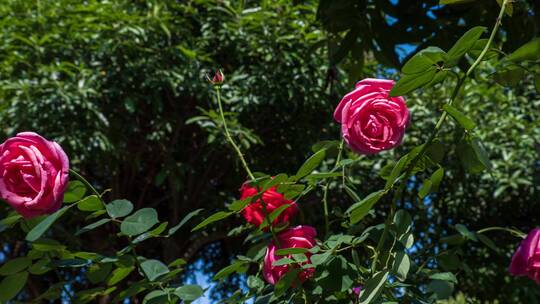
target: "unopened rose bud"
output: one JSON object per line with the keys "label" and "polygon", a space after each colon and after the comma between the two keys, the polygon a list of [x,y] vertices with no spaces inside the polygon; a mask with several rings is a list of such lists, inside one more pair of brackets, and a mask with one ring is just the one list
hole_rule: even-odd
{"label": "unopened rose bud", "polygon": [[225,78],[221,70],[217,70],[215,74],[212,79],[207,75],[206,77],[209,82],[214,85],[221,85],[224,81]]}

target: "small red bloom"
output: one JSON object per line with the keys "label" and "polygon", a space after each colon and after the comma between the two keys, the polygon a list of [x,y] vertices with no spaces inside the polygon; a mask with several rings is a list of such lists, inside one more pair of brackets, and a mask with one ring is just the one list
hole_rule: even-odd
{"label": "small red bloom", "polygon": [[217,70],[215,73],[215,74],[211,80],[207,74],[207,79],[211,84],[215,85],[219,85],[223,83],[225,78],[224,75],[221,70]]}
{"label": "small red bloom", "polygon": [[[267,213],[270,214],[276,209],[288,203],[289,206],[273,221],[272,225],[275,226],[282,223],[288,223],[293,216],[295,216],[298,210],[296,203],[290,200],[285,199],[284,195],[276,191],[276,187],[272,187],[267,190],[257,199],[249,204],[241,213],[248,222],[256,226],[260,226],[263,222],[265,218],[265,211],[263,207],[263,203],[265,204]],[[258,195],[258,190],[246,183],[240,188],[241,194],[240,199],[244,199]]]}

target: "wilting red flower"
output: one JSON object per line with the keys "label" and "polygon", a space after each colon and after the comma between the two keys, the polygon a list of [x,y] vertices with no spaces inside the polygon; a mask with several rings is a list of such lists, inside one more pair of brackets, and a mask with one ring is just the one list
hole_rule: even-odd
{"label": "wilting red flower", "polygon": [[0,145],[0,197],[8,203],[25,218],[30,218],[40,215],[53,213],[61,207],[63,200],[63,195],[66,190],[68,182],[69,164],[68,158],[62,149],[56,142],[49,141],[34,132],[24,132],[8,139]]}
{"label": "wilting red flower", "polygon": [[[243,209],[242,214],[248,222],[258,227],[262,224],[265,219],[265,211],[270,214],[276,209],[284,205],[289,205],[272,223],[273,226],[289,222],[291,218],[295,216],[298,210],[296,203],[291,200],[285,199],[284,195],[276,191],[276,187],[272,187],[267,190],[257,199]],[[258,194],[257,188],[253,187],[246,183],[240,188],[241,194],[240,200],[255,196]],[[264,209],[263,203],[265,207]]]}
{"label": "wilting red flower", "polygon": [[[279,247],[272,241],[267,248],[263,268],[263,276],[268,283],[275,285],[290,269],[291,265],[286,265],[274,266],[273,263],[285,257],[291,258],[291,256],[279,256],[275,255],[275,251],[279,249],[290,248],[305,248],[309,249],[315,246],[316,242],[315,238],[317,234],[315,228],[308,226],[304,226],[300,225],[286,230],[278,235]],[[314,275],[315,269],[313,268],[308,268],[301,271],[298,275],[298,281],[303,282]],[[308,260],[306,264],[311,263],[310,258],[312,254],[307,251],[305,254]]]}

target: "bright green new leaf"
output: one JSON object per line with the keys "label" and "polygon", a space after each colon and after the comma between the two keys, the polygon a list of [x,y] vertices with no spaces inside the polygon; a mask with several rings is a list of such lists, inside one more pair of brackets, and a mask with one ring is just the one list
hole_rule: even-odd
{"label": "bright green new leaf", "polygon": [[469,130],[473,130],[476,126],[474,122],[468,117],[462,113],[450,104],[444,104],[443,109],[455,119],[464,129]]}
{"label": "bright green new leaf", "polygon": [[130,201],[123,199],[119,199],[121,200],[115,200],[106,205],[106,208],[107,212],[111,218],[118,218],[126,216],[130,214],[133,210],[133,205]]}
{"label": "bright green new leaf", "polygon": [[28,272],[21,272],[19,273],[13,274],[4,278],[0,283],[0,302],[6,302],[12,299],[23,289],[26,284],[28,277]]}
{"label": "bright green new leaf", "polygon": [[65,206],[54,213],[48,216],[31,230],[32,231],[29,231],[26,237],[26,240],[31,242],[35,241],[41,237],[52,225],[55,221],[63,215],[71,206]]}
{"label": "bright green new leaf", "polygon": [[157,213],[155,209],[151,208],[144,208],[137,211],[133,214],[125,218],[121,225],[120,229],[122,233],[126,235],[131,236],[137,235],[147,231],[159,222]]}
{"label": "bright green new leaf", "polygon": [[161,276],[165,275],[165,274],[169,273],[169,270],[167,266],[159,260],[151,259],[152,260],[147,260],[141,263],[141,267],[143,272],[148,279],[149,280],[153,282],[154,281]]}
{"label": "bright green new leaf", "polygon": [[214,222],[219,221],[226,218],[231,215],[235,213],[233,212],[227,212],[221,211],[219,212],[218,212],[205,219],[204,221],[200,223],[195,227],[191,230],[192,232],[203,228],[208,225]]}

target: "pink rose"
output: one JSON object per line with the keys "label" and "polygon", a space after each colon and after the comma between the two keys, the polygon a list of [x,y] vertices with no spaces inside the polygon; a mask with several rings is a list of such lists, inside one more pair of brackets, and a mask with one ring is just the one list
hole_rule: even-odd
{"label": "pink rose", "polygon": [[34,132],[23,132],[14,137],[8,139],[0,145],[0,197],[8,203],[25,218],[30,218],[40,215],[53,213],[61,207],[63,200],[63,195],[67,187],[68,181],[69,159],[57,143],[47,140]]}
{"label": "pink rose", "polygon": [[[282,223],[288,223],[291,218],[295,216],[298,210],[296,203],[290,200],[285,199],[284,195],[276,191],[276,187],[271,187],[262,194],[260,198],[250,203],[247,207],[243,209],[242,214],[248,222],[258,227],[262,224],[265,218],[265,215],[262,203],[263,201],[265,205],[267,214],[271,214],[274,210],[283,205],[288,204],[289,206],[273,221],[272,225],[275,226]],[[259,191],[246,183],[240,188],[241,194],[240,200],[257,195]]]}
{"label": "pink rose", "polygon": [[514,254],[509,269],[510,273],[515,276],[527,276],[538,284],[540,284],[540,228],[534,228],[521,243],[517,250]]}
{"label": "pink rose", "polygon": [[[290,228],[281,233],[277,236],[280,247],[278,248],[274,242],[273,242],[268,246],[264,260],[263,271],[263,275],[267,282],[274,285],[288,272],[290,265],[273,266],[273,263],[285,257],[291,258],[291,256],[279,256],[275,255],[275,251],[279,249],[292,248],[311,248],[315,246],[316,242],[315,238],[317,234],[315,228],[308,226],[300,226],[302,225]],[[303,282],[314,274],[314,268],[309,268],[300,272],[298,276],[299,281]],[[305,254],[308,259],[306,263],[310,263],[311,253],[307,252]]]}
{"label": "pink rose", "polygon": [[344,96],[337,107],[334,113],[334,117],[337,122],[341,123],[342,136],[351,149],[362,154],[373,154],[396,147],[400,144],[409,123],[409,111],[406,105],[403,97],[389,97],[388,94],[394,84],[394,80],[375,79],[367,78],[357,83],[355,90]]}

